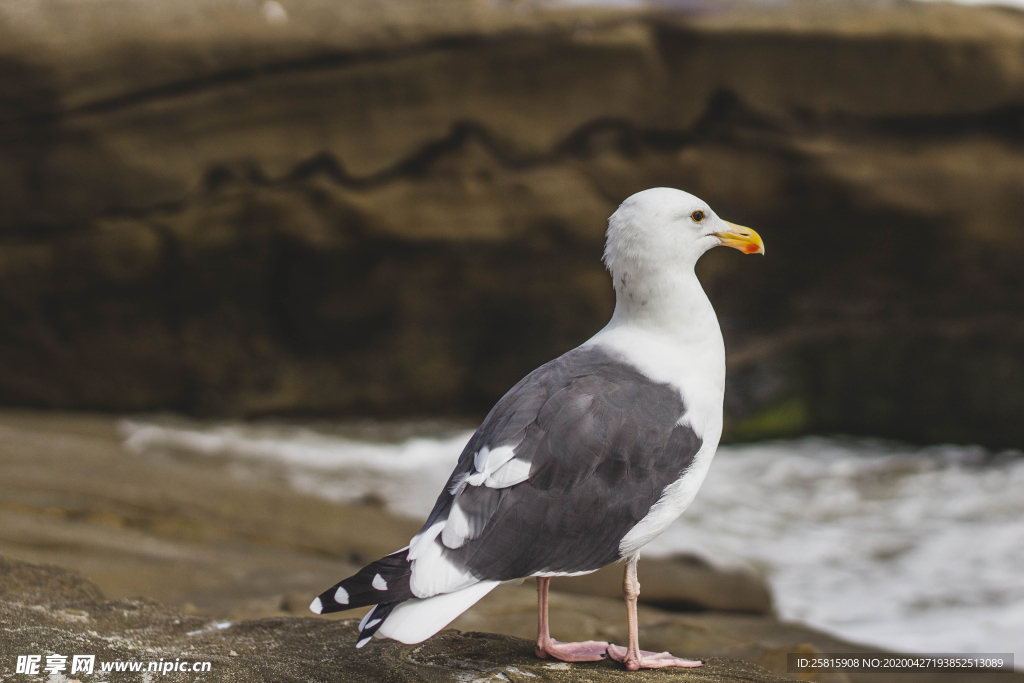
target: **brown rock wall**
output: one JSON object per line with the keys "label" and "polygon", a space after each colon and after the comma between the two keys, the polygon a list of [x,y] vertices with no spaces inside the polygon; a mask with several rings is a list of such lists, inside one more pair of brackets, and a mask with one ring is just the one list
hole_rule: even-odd
{"label": "brown rock wall", "polygon": [[1023,445],[1021,381],[1024,377],[1022,182],[1024,18],[1012,11],[937,5],[740,9],[695,15],[503,9],[471,3],[449,8],[381,6],[362,12],[309,2],[288,4],[288,23],[270,26],[254,6],[194,2],[174,9],[132,9],[113,22],[120,4],[2,13],[0,65],[0,349],[9,360],[0,371],[0,401],[10,404],[124,410],[170,409],[231,416],[289,412],[398,413],[480,413],[524,373],[596,332],[611,310],[613,296],[599,261],[605,219],[621,199],[645,187],[670,184],[702,196],[725,217],[757,227],[769,247],[765,260],[712,252],[700,272],[723,323],[730,358],[729,433],[741,439],[828,430],[927,441],[974,441],[997,447]]}

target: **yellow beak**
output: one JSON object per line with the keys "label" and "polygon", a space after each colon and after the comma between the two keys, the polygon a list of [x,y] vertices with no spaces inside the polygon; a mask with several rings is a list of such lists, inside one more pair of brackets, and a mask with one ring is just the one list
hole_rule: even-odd
{"label": "yellow beak", "polygon": [[729,228],[727,231],[712,233],[721,240],[721,245],[731,247],[739,250],[747,254],[752,254],[757,253],[764,254],[764,246],[761,238],[755,230],[749,228],[724,221]]}

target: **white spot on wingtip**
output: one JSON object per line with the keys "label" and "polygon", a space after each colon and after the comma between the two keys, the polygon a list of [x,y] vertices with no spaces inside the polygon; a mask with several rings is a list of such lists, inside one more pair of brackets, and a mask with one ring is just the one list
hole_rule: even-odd
{"label": "white spot on wingtip", "polygon": [[345,605],[349,604],[349,594],[344,588],[339,586],[336,590],[335,595],[335,601],[340,604]]}
{"label": "white spot on wingtip", "polygon": [[366,628],[366,624],[369,622],[377,608],[376,604],[361,620],[358,626],[359,631],[362,632]]}
{"label": "white spot on wingtip", "polygon": [[368,628],[372,628],[381,622],[381,620],[379,619],[373,619],[373,620],[369,622],[366,626]]}
{"label": "white spot on wingtip", "polygon": [[319,597],[316,597],[310,605],[310,610],[317,614],[321,614],[323,609],[323,605]]}
{"label": "white spot on wingtip", "polygon": [[356,645],[356,648],[361,648],[363,647],[371,640],[372,636],[364,638],[358,641]]}
{"label": "white spot on wingtip", "polygon": [[385,579],[378,572],[374,577],[372,581],[372,587],[379,591],[386,591],[388,587]]}

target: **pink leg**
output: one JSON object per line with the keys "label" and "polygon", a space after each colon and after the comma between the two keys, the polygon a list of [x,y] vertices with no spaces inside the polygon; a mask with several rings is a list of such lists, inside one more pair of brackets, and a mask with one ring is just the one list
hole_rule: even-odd
{"label": "pink leg", "polygon": [[609,643],[597,641],[588,641],[577,643],[564,643],[553,640],[550,636],[548,625],[548,593],[550,578],[544,577],[537,577],[539,603],[538,634],[536,654],[540,659],[549,657],[568,662],[599,661],[607,657]]}
{"label": "pink leg", "polygon": [[608,650],[609,656],[616,660],[624,663],[628,670],[637,670],[643,668],[684,667],[700,667],[703,662],[676,658],[668,652],[656,653],[640,650],[638,640],[637,600],[640,590],[640,585],[637,579],[636,570],[636,556],[627,562],[623,584],[623,589],[627,606],[629,643],[628,648],[611,645]]}

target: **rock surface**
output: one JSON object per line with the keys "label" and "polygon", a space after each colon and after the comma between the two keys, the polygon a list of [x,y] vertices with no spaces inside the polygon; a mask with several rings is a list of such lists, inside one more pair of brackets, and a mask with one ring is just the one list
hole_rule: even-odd
{"label": "rock surface", "polygon": [[0,8],[0,349],[0,403],[111,410],[170,409],[225,416],[276,413],[481,413],[525,372],[592,335],[611,311],[612,292],[599,260],[605,218],[622,198],[649,185],[681,186],[707,199],[724,217],[756,227],[767,240],[766,259],[712,252],[700,272],[721,317],[729,350],[728,433],[735,439],[826,431],[1004,447],[1023,446],[1024,242],[1021,238],[1024,17],[1017,11],[926,3],[808,3],[687,15],[579,9],[542,10],[523,3],[232,2],[213,0],[156,3],[13,0]]}
{"label": "rock surface", "polygon": [[[630,680],[632,675],[612,663],[560,665],[540,660],[533,655],[533,643],[511,636],[447,631],[420,646],[407,646],[391,641],[376,641],[361,651],[354,648],[357,621],[285,618],[213,623],[203,618],[183,615],[147,599],[102,600],[96,587],[59,568],[10,562],[0,557],[0,615],[6,627],[0,642],[0,666],[8,670],[18,654],[95,654],[97,674],[102,662],[134,661],[143,663],[167,661],[211,662],[211,671],[201,679],[220,681],[288,681],[333,680],[378,682],[385,681],[581,681]],[[728,681],[773,682],[784,681],[753,664],[710,657],[705,666],[693,672],[656,672],[644,680]],[[139,674],[105,674],[104,680],[139,680]],[[174,672],[171,679],[191,680],[194,675]]]}
{"label": "rock surface", "polygon": [[296,492],[273,470],[262,477],[235,477],[226,465],[217,461],[141,458],[124,451],[112,418],[81,415],[0,414],[0,466],[5,474],[0,484],[0,553],[24,560],[75,567],[96,582],[107,595],[116,598],[143,595],[210,614],[282,614],[280,606],[290,600],[305,611],[312,597],[362,563],[404,546],[420,524],[385,514],[375,507],[338,505]]}
{"label": "rock surface", "polygon": [[[0,671],[9,676],[18,655],[96,655],[95,672],[109,662],[190,662],[210,662],[210,671],[200,679],[219,681],[517,681],[588,681],[665,680],[722,683],[742,681],[772,683],[786,681],[761,665],[785,671],[785,652],[816,653],[823,644],[831,652],[856,652],[859,648],[804,628],[739,617],[714,620],[678,617],[646,607],[640,610],[641,635],[648,648],[670,647],[701,658],[705,665],[697,669],[649,671],[642,674],[629,673],[615,663],[567,664],[536,659],[532,641],[508,635],[448,630],[418,646],[377,639],[361,651],[356,649],[357,621],[286,617],[232,622],[186,615],[146,598],[104,600],[97,586],[59,567],[22,563],[0,557],[0,619],[5,626],[0,641]],[[612,600],[554,594],[553,628],[560,628],[567,615],[577,638],[594,633],[594,618],[617,604]],[[528,596],[532,613],[532,591],[505,591],[505,596],[472,611],[463,620],[516,629],[511,610]],[[799,679],[836,683],[860,682],[894,683],[911,680],[923,683],[986,681],[986,676],[913,674],[910,678],[882,674],[860,677],[843,674],[823,674]],[[140,680],[137,673],[109,673],[84,680]],[[600,628],[595,632],[603,638],[619,638],[621,629]],[[1003,683],[1024,680],[1024,674],[997,674]],[[192,673],[169,672],[170,680],[193,680]],[[758,663],[714,655],[715,650],[727,652]],[[21,680],[48,680],[45,674]]]}

